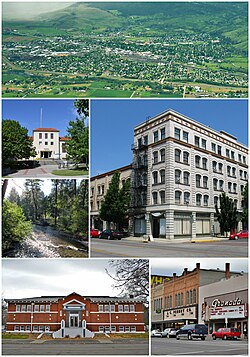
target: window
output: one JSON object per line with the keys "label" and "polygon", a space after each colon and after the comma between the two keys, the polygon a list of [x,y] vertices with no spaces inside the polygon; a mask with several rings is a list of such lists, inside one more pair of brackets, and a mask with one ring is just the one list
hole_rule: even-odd
{"label": "window", "polygon": [[20,327],[20,331],[25,331],[25,328],[22,324]]}
{"label": "window", "polygon": [[235,177],[236,177],[236,168],[234,167],[232,167],[232,176]]}
{"label": "window", "polygon": [[165,161],[165,149],[161,149],[160,152],[160,161],[163,162]]}
{"label": "window", "polygon": [[39,331],[44,331],[44,326],[42,325],[39,326]]}
{"label": "window", "polygon": [[33,326],[33,331],[38,331],[38,326],[36,325]]}
{"label": "window", "polygon": [[241,185],[240,188],[242,194],[244,190],[244,185]]}
{"label": "window", "polygon": [[181,202],[181,191],[175,191],[175,204],[180,204]]}
{"label": "window", "polygon": [[45,145],[48,145],[48,142],[45,142]]}
{"label": "window", "polygon": [[160,191],[160,203],[163,204],[165,203],[165,191]]}
{"label": "window", "polygon": [[235,154],[232,150],[231,153],[231,159],[235,160],[233,159],[235,159]]}
{"label": "window", "polygon": [[203,188],[208,188],[208,178],[209,177],[205,176],[203,178]]}
{"label": "window", "polygon": [[139,138],[138,141],[138,147],[139,149],[142,145],[142,138]]}
{"label": "window", "polygon": [[233,192],[236,193],[237,189],[237,184],[235,183],[233,183]]}
{"label": "window", "polygon": [[130,332],[130,326],[126,326],[125,328],[125,332]]}
{"label": "window", "polygon": [[223,180],[219,180],[219,190],[222,191],[223,191],[223,188],[224,184]]}
{"label": "window", "polygon": [[181,150],[177,149],[175,149],[175,160],[176,162],[180,162],[181,160]]}
{"label": "window", "polygon": [[130,312],[134,312],[135,310],[135,306],[134,305],[130,305]]}
{"label": "window", "polygon": [[124,305],[124,312],[129,312],[129,306],[128,305]]}
{"label": "window", "polygon": [[16,312],[20,312],[20,305],[16,305]]}
{"label": "window", "polygon": [[111,326],[111,332],[114,333],[116,332],[116,326]]}
{"label": "window", "polygon": [[131,326],[131,332],[135,333],[136,331],[136,327],[135,326]]}
{"label": "window", "polygon": [[213,179],[213,189],[216,190],[218,189],[218,180],[217,179]]}
{"label": "window", "polygon": [[201,206],[202,195],[200,194],[196,194],[196,204],[197,206]]}
{"label": "window", "polygon": [[98,310],[99,312],[103,312],[103,305],[98,305]]}
{"label": "window", "polygon": [[211,149],[215,154],[216,150],[216,144],[212,143],[211,144]]}
{"label": "window", "polygon": [[39,145],[42,145],[42,141],[39,141]]}
{"label": "window", "polygon": [[189,136],[188,132],[184,131],[183,132],[183,141],[188,143],[188,140]]}
{"label": "window", "polygon": [[35,305],[34,308],[34,312],[39,312],[39,305]]}
{"label": "window", "polygon": [[27,305],[27,312],[31,312],[31,305]]}
{"label": "window", "polygon": [[214,205],[218,205],[218,196],[214,196]]}
{"label": "window", "polygon": [[190,304],[189,303],[189,293],[187,290],[186,295],[186,305]]}
{"label": "window", "polygon": [[157,204],[157,192],[153,192],[152,194],[153,204]]}
{"label": "window", "polygon": [[196,187],[201,187],[201,175],[197,174],[196,177]]}
{"label": "window", "polygon": [[66,143],[62,143],[62,153],[66,153]]}
{"label": "window", "polygon": [[208,195],[204,195],[204,206],[208,206],[209,198],[209,196]]}
{"label": "window", "polygon": [[181,171],[179,170],[175,170],[175,183],[179,184],[181,180]]}
{"label": "window", "polygon": [[44,312],[45,310],[44,311],[45,306],[44,305],[40,305],[40,312]]}
{"label": "window", "polygon": [[21,310],[22,312],[26,312],[26,305],[22,305],[22,309]]}
{"label": "window", "polygon": [[245,156],[241,157],[243,158],[243,163],[246,164],[246,157]]}
{"label": "window", "polygon": [[218,155],[221,155],[222,153],[222,147],[218,145],[217,146],[217,151]]}
{"label": "window", "polygon": [[104,332],[104,326],[99,326],[99,332],[102,333]]}
{"label": "window", "polygon": [[123,305],[118,305],[118,312],[123,312]]}
{"label": "window", "polygon": [[115,305],[110,305],[110,310],[111,312],[115,312]]}
{"label": "window", "polygon": [[19,331],[19,327],[20,326],[16,325],[15,324],[14,331]]}
{"label": "window", "polygon": [[218,165],[218,169],[219,173],[222,173],[223,165],[224,164],[220,163]]}
{"label": "window", "polygon": [[55,144],[53,142],[49,142],[51,143],[49,144],[53,146]]}
{"label": "window", "polygon": [[195,305],[196,301],[196,289],[193,289],[193,302]]}
{"label": "window", "polygon": [[153,133],[153,137],[154,143],[158,141],[158,131],[156,131]]}
{"label": "window", "polygon": [[165,137],[165,128],[161,128],[163,129],[160,129],[161,136],[161,140],[165,139],[166,135]]}
{"label": "window", "polygon": [[227,175],[230,176],[231,176],[231,167],[229,166],[227,166]]}
{"label": "window", "polygon": [[201,147],[204,149],[206,149],[206,140],[205,139],[201,139]]}
{"label": "window", "polygon": [[160,170],[160,181],[163,185],[165,182],[165,170]]}
{"label": "window", "polygon": [[153,164],[159,163],[158,162],[158,151],[154,151],[153,154]]}
{"label": "window", "polygon": [[50,305],[46,305],[46,312],[50,312]]}
{"label": "window", "polygon": [[185,151],[183,153],[183,163],[188,164],[189,162],[189,153]]}
{"label": "window", "polygon": [[188,192],[184,192],[184,204],[189,204],[190,202],[190,193]]}
{"label": "window", "polygon": [[185,171],[184,170],[183,177],[183,182],[185,185],[189,185],[189,179],[190,175],[189,172]]}
{"label": "window", "polygon": [[119,326],[119,332],[124,332],[124,326]]}
{"label": "window", "polygon": [[39,139],[42,139],[42,133],[39,133]]}
{"label": "window", "polygon": [[228,182],[228,192],[230,193],[232,190],[232,183],[230,182]]}
{"label": "window", "polygon": [[144,145],[146,145],[147,147],[148,143],[148,135],[146,135],[143,137],[144,141]]}
{"label": "window", "polygon": [[206,158],[202,158],[202,168],[206,170],[207,168],[207,159]]}
{"label": "window", "polygon": [[195,167],[198,168],[200,167],[200,160],[201,160],[200,156],[196,155],[195,158]]}
{"label": "window", "polygon": [[226,149],[226,157],[229,158],[230,157],[230,153],[229,149]]}
{"label": "window", "polygon": [[157,184],[158,182],[158,173],[159,172],[155,171],[152,173],[153,177],[153,184]]}
{"label": "window", "polygon": [[174,130],[174,135],[175,139],[180,140],[180,129],[176,128]]}
{"label": "window", "polygon": [[190,304],[194,303],[193,302],[192,290],[190,290],[190,295],[189,300],[190,298]]}
{"label": "window", "polygon": [[109,326],[105,326],[105,333],[110,333],[110,327]]}
{"label": "window", "polygon": [[145,172],[142,176],[142,181],[143,185],[147,185],[147,175]]}
{"label": "window", "polygon": [[54,138],[54,134],[52,132],[50,136],[51,138],[52,140]]}
{"label": "window", "polygon": [[28,325],[27,324],[25,330],[28,331],[30,331],[30,326]]}
{"label": "window", "polygon": [[217,170],[217,162],[216,161],[212,161],[212,166],[213,172],[216,172]]}
{"label": "window", "polygon": [[241,170],[240,169],[239,174],[241,179],[242,179],[243,171]]}
{"label": "window", "polygon": [[105,312],[109,312],[109,305],[105,305],[104,308]]}
{"label": "window", "polygon": [[50,326],[46,326],[45,329],[45,331],[48,331],[46,332],[50,331]]}
{"label": "window", "polygon": [[200,138],[198,136],[194,136],[195,142],[195,146],[199,147],[200,145]]}
{"label": "window", "polygon": [[242,161],[242,157],[241,154],[238,154],[238,161],[241,162]]}

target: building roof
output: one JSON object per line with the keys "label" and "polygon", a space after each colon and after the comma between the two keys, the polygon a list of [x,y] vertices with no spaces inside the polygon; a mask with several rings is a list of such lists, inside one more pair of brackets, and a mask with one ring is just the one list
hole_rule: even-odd
{"label": "building roof", "polygon": [[59,140],[62,141],[67,141],[72,139],[69,137],[60,137]]}
{"label": "building roof", "polygon": [[59,130],[54,128],[37,128],[32,131],[34,132],[59,132]]}
{"label": "building roof", "polygon": [[132,164],[130,164],[125,166],[124,166],[104,173],[91,177],[91,181],[95,181],[93,180],[97,179],[107,176],[112,175],[116,172],[124,172],[124,171],[132,169]]}

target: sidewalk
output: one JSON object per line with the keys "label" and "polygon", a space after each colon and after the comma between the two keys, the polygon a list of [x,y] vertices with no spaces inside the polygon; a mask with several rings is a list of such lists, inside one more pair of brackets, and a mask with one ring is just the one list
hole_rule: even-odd
{"label": "sidewalk", "polygon": [[204,237],[198,237],[194,239],[190,238],[181,238],[171,239],[157,238],[153,238],[153,240],[152,241],[148,241],[146,240],[142,237],[137,237],[129,236],[131,237],[122,238],[123,241],[128,240],[126,241],[131,241],[147,243],[166,243],[164,244],[170,243],[168,244],[175,243],[197,243],[216,242],[220,242],[226,240],[230,239],[229,238],[223,237],[214,237],[210,236]]}

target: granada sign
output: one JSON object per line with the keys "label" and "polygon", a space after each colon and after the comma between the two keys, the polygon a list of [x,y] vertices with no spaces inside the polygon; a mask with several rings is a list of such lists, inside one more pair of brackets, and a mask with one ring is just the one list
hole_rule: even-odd
{"label": "granada sign", "polygon": [[216,307],[237,306],[242,305],[242,299],[237,298],[237,299],[225,301],[218,299],[213,300],[212,305],[215,309]]}

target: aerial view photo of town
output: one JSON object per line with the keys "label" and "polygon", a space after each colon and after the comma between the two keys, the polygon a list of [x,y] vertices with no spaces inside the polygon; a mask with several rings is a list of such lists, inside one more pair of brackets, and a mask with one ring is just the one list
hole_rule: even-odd
{"label": "aerial view photo of town", "polygon": [[2,97],[95,97],[146,98],[173,97],[198,98],[202,97],[239,98],[246,98],[248,93],[247,29],[248,7],[247,2],[100,2],[71,2],[56,4],[52,2],[45,11],[40,9],[40,3],[10,2],[3,2],[2,83]]}

